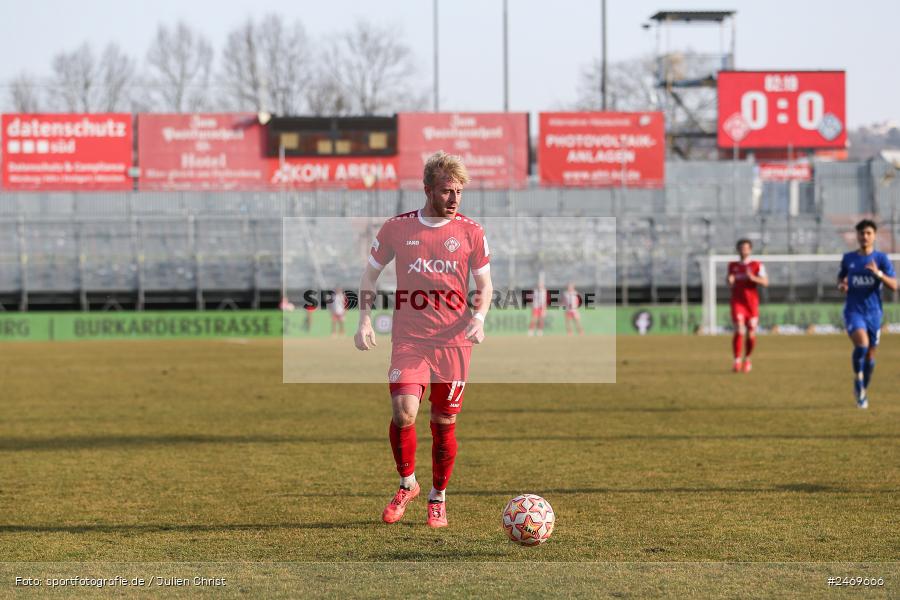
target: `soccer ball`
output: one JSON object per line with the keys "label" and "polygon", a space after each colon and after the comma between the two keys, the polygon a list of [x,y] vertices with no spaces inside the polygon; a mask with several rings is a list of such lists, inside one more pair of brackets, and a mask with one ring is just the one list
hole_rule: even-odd
{"label": "soccer ball", "polygon": [[553,530],[555,522],[555,514],[550,504],[542,497],[532,494],[522,494],[510,500],[507,504],[502,515],[502,525],[508,536],[512,541],[525,546],[535,546],[543,543],[549,538]]}

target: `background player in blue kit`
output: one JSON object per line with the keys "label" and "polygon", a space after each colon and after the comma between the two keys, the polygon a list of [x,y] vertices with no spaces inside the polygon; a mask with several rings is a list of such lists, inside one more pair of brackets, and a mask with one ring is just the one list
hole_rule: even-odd
{"label": "background player in blue kit", "polygon": [[898,285],[893,266],[886,254],[874,249],[877,227],[873,221],[865,219],[859,222],[856,227],[859,250],[843,255],[838,278],[838,288],[847,295],[844,310],[845,327],[853,343],[852,364],[855,376],[854,383],[858,408],[868,408],[867,391],[875,365],[874,354],[879,342],[883,313],[881,296],[882,284],[895,291]]}

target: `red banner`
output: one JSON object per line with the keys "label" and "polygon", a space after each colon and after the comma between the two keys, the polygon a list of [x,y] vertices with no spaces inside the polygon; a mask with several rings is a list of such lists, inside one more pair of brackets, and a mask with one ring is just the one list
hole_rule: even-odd
{"label": "red banner", "polygon": [[398,115],[399,179],[403,188],[420,189],[423,185],[423,168],[427,157],[439,150],[460,156],[467,168],[471,179],[470,186],[478,188],[517,188],[526,186],[528,166],[528,113],[402,113]]}
{"label": "red banner", "polygon": [[639,187],[662,188],[664,183],[665,144],[664,115],[659,112],[629,113],[623,112],[596,112],[592,113],[540,113],[540,139],[538,149],[540,180],[544,185],[598,187]]}
{"label": "red banner", "polygon": [[764,162],[758,164],[758,170],[759,178],[764,181],[782,182],[791,181],[810,181],[812,178],[812,169],[809,163],[790,163]]}
{"label": "red banner", "polygon": [[379,157],[288,157],[283,162],[278,159],[268,159],[268,168],[267,185],[273,188],[294,189],[338,188],[357,189],[398,189],[397,160],[395,156]]}
{"label": "red banner", "polygon": [[721,71],[718,76],[718,145],[723,148],[830,148],[845,148],[847,143],[845,108],[845,73],[841,71]]}
{"label": "red banner", "polygon": [[101,113],[95,114],[2,114],[2,185],[7,190],[128,190],[134,187],[128,172],[132,165],[132,116],[128,114]]}
{"label": "red banner", "polygon": [[221,113],[217,114],[142,114],[138,116],[138,156],[140,169],[139,188],[143,190],[216,190],[259,189],[265,187],[268,165],[264,153],[264,133],[254,113]]}

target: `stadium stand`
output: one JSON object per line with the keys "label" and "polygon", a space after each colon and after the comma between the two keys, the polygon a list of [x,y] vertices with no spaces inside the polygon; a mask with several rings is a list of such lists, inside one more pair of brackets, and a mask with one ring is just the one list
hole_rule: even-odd
{"label": "stadium stand", "polygon": [[[107,309],[183,307],[214,308],[276,306],[281,296],[282,217],[304,217],[308,247],[291,253],[287,274],[300,273],[305,281],[287,281],[287,288],[321,285],[353,287],[358,279],[359,257],[375,234],[377,220],[421,206],[421,194],[407,191],[352,191],[328,189],[309,192],[57,193],[0,193],[0,303],[6,310],[53,308]],[[798,194],[801,202],[768,202],[777,195],[755,183],[751,162],[669,163],[666,189],[581,189],[467,190],[462,212],[491,224],[490,239],[494,252],[494,276],[500,285],[531,287],[541,272],[552,274],[554,262],[571,266],[567,271],[581,287],[601,288],[613,275],[600,273],[591,256],[617,256],[616,296],[619,302],[676,302],[686,293],[690,301],[699,301],[701,286],[698,257],[710,253],[730,253],[737,237],[750,237],[763,260],[766,253],[841,253],[853,245],[852,225],[860,215],[875,214],[883,224],[882,247],[895,252],[900,188],[889,165],[874,161],[863,163],[825,163],[816,166],[814,181]],[[773,286],[767,292],[771,300],[829,300],[833,273],[825,265],[772,265]],[[600,217],[616,217],[616,244],[606,247],[608,222]],[[352,217],[371,217],[373,221],[355,230]],[[502,227],[508,217],[515,217],[516,229]]]}

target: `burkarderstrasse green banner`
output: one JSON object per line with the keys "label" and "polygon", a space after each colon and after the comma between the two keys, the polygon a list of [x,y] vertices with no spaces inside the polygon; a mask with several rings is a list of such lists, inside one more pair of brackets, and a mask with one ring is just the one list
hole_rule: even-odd
{"label": "burkarderstrasse green banner", "polygon": [[[275,310],[241,311],[182,311],[69,313],[0,313],[0,341],[148,340],[171,339],[249,338],[296,337],[324,337],[332,334],[331,314],[324,310],[283,312]],[[699,330],[702,320],[702,307],[690,306],[686,310],[676,306],[637,306],[633,307],[600,307],[580,312],[581,324],[586,334],[644,335],[694,333]],[[765,331],[778,327],[785,333],[802,331],[814,326],[826,331],[842,329],[842,304],[772,304],[760,308],[760,325]],[[492,310],[485,324],[488,335],[527,335],[532,312],[528,309]],[[550,310],[545,321],[544,335],[566,335],[564,311]],[[373,324],[379,334],[388,335],[391,328],[391,312],[373,313]],[[885,304],[885,323],[900,324],[900,304]],[[717,321],[722,329],[731,326],[728,306],[718,306]],[[346,316],[345,335],[351,336],[357,325],[357,313],[350,311]]]}
{"label": "burkarderstrasse green banner", "polygon": [[156,312],[46,313],[0,314],[0,340],[64,341],[133,339],[137,340],[272,337],[282,336],[282,314],[277,311],[160,311]]}

